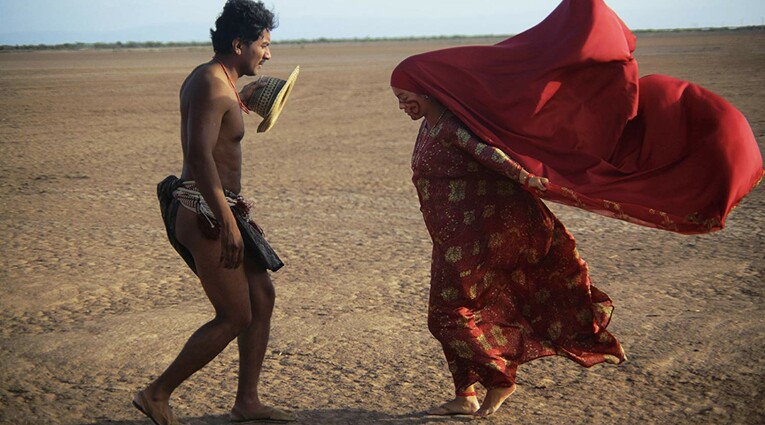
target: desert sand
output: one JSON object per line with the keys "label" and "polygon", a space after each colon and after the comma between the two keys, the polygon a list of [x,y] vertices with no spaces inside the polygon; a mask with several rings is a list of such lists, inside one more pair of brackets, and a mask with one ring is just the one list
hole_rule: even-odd
{"label": "desert sand", "polygon": [[[211,57],[211,49],[181,49],[2,53],[0,62],[0,286],[0,422],[11,424],[149,424],[130,404],[133,393],[162,372],[194,330],[212,317],[212,309],[195,277],[167,242],[155,195],[155,184],[167,175],[180,173],[178,89],[190,69]],[[263,73],[284,78],[298,64],[302,71],[285,111],[270,133],[256,134],[258,117],[246,117],[243,193],[255,199],[257,219],[287,266],[272,276],[277,288],[277,301],[261,387],[264,402],[294,410],[305,424],[460,424],[472,419],[424,417],[423,410],[449,399],[452,384],[438,344],[429,334],[426,324],[430,245],[410,179],[409,161],[417,125],[399,111],[388,86],[390,70],[407,55],[461,43],[491,43],[498,39],[286,45],[276,45]],[[724,230],[709,235],[687,236],[645,228],[554,204],[549,205],[576,237],[595,284],[611,296],[617,307],[609,329],[620,339],[630,360],[621,366],[600,365],[587,370],[563,358],[544,358],[519,367],[518,390],[487,424],[765,424],[765,188],[759,186],[733,211]],[[636,54],[642,75],[660,73],[691,80],[725,97],[748,117],[762,150],[765,143],[765,31],[711,31],[639,34]],[[226,424],[236,389],[237,356],[235,343],[178,389],[171,403],[181,420],[189,424]]]}

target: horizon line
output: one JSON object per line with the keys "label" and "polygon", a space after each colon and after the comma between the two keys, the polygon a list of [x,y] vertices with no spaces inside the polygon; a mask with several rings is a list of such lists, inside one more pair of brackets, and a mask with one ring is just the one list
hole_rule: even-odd
{"label": "horizon line", "polygon": [[[72,48],[82,49],[135,48],[188,47],[200,47],[210,45],[210,41],[118,41],[114,42],[72,42],[53,44],[42,43],[34,44],[0,44],[0,51],[27,50],[62,50]],[[340,37],[336,38],[324,37],[301,39],[273,40],[271,44],[298,44],[358,42],[410,41],[448,39],[469,39],[511,37],[518,34],[488,34],[466,35],[456,34],[452,35],[414,36],[379,37]],[[745,25],[741,26],[699,27],[647,29],[640,29],[630,30],[634,33],[691,32],[724,31],[765,30],[765,25]]]}

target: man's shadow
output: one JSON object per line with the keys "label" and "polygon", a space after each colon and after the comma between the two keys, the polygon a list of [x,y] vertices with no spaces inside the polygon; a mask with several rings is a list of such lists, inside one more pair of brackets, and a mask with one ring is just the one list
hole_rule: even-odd
{"label": "man's shadow", "polygon": [[[286,424],[335,425],[394,424],[420,424],[459,423],[473,421],[474,417],[469,415],[449,416],[428,416],[423,412],[408,412],[396,415],[362,409],[308,409],[304,410],[293,410],[298,416],[298,421]],[[196,417],[177,417],[185,425],[230,425],[235,423],[230,422],[228,414],[220,415],[207,415]],[[152,425],[151,420],[145,417],[132,420],[95,420],[91,422],[83,422],[79,425]],[[277,423],[273,422],[248,422],[245,424],[272,423]]]}

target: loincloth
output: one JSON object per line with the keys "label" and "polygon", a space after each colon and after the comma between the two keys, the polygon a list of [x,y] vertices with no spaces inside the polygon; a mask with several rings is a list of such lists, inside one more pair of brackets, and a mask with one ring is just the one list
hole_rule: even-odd
{"label": "loincloth", "polygon": [[[181,256],[190,268],[196,273],[196,268],[192,253],[177,240],[175,233],[175,224],[178,208],[182,206],[196,213],[199,219],[198,223],[203,236],[209,239],[217,239],[219,232],[219,225],[208,205],[198,191],[193,181],[185,181],[173,176],[169,176],[157,185],[157,194],[164,224],[171,244]],[[237,222],[245,247],[245,255],[250,257],[259,265],[271,271],[276,271],[284,265],[281,260],[265,239],[262,231],[251,217],[251,203],[241,196],[224,189],[226,199]]]}

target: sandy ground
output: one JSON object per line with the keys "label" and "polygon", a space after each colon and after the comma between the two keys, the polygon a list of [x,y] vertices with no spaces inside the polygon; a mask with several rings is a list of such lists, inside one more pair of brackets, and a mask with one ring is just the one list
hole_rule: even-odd
{"label": "sandy ground", "polygon": [[[189,70],[212,56],[207,49],[172,50],[0,53],[0,279],[0,422],[15,424],[148,424],[129,404],[133,393],[162,371],[196,328],[211,318],[211,308],[195,278],[167,243],[155,198],[155,184],[166,175],[180,173],[178,88]],[[430,243],[410,180],[409,157],[417,126],[399,111],[388,87],[389,72],[404,56],[454,44],[455,40],[403,43],[276,45],[266,73],[283,77],[298,63],[302,71],[287,108],[272,132],[256,134],[257,118],[248,117],[244,156],[244,193],[256,199],[258,220],[288,266],[273,275],[278,295],[262,384],[264,401],[296,410],[304,424],[459,424],[471,419],[425,417],[422,411],[449,398],[452,385],[438,344],[428,333],[426,322]],[[517,392],[488,423],[765,424],[765,190],[760,186],[732,213],[726,229],[712,235],[686,236],[648,229],[553,204],[552,208],[575,235],[597,286],[609,293],[618,306],[611,327],[631,359],[623,365],[584,369],[562,358],[544,358],[519,368]],[[636,54],[643,74],[662,73],[692,80],[726,97],[748,117],[762,149],[765,143],[765,31],[640,35]],[[235,344],[178,389],[173,400],[177,415],[188,424],[226,424],[236,388],[237,354]]]}

